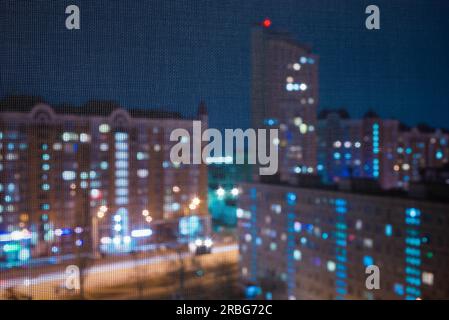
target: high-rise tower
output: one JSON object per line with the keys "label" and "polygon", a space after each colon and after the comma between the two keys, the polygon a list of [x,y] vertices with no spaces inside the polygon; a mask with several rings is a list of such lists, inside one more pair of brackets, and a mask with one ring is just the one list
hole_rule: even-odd
{"label": "high-rise tower", "polygon": [[289,180],[297,174],[312,174],[316,172],[316,112],[318,101],[318,57],[312,54],[311,49],[295,40],[288,33],[275,31],[270,29],[271,23],[264,23],[260,26],[254,27],[252,34],[252,95],[251,100],[252,122],[253,128],[279,128],[279,170],[281,180]]}

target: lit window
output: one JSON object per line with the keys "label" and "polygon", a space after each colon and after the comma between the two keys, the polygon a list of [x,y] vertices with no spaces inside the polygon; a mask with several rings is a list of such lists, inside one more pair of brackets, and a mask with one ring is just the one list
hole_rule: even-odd
{"label": "lit window", "polygon": [[63,180],[67,181],[74,180],[76,177],[76,172],[72,171],[63,171],[62,176]]}
{"label": "lit window", "polygon": [[91,196],[93,199],[97,199],[101,197],[101,193],[100,190],[96,189],[92,189],[91,192]]}
{"label": "lit window", "polygon": [[128,194],[128,189],[126,188],[117,188],[115,191],[116,196],[127,196]]}
{"label": "lit window", "polygon": [[77,141],[78,139],[78,134],[73,132],[64,132],[62,136],[62,140],[65,142],[73,141]]}
{"label": "lit window", "polygon": [[423,272],[422,275],[422,282],[425,284],[429,285],[433,285],[434,281],[434,274],[429,272]]}
{"label": "lit window", "polygon": [[127,178],[128,176],[128,171],[126,170],[118,170],[115,172],[115,176],[118,178]]}
{"label": "lit window", "polygon": [[128,168],[128,163],[127,161],[119,160],[120,161],[116,161],[115,164],[116,168],[124,169]]}
{"label": "lit window", "polygon": [[332,261],[328,261],[327,264],[327,270],[330,272],[334,272],[336,269],[336,263]]}
{"label": "lit window", "polygon": [[109,148],[107,143],[101,143],[100,146],[100,150],[103,151],[108,151]]}
{"label": "lit window", "polygon": [[288,204],[292,205],[295,204],[296,198],[296,194],[292,193],[287,193],[287,196],[286,196]]}
{"label": "lit window", "polygon": [[126,179],[116,179],[115,184],[118,187],[127,187],[128,185],[128,180]]}
{"label": "lit window", "polygon": [[108,163],[106,161],[102,161],[100,164],[100,168],[103,170],[107,170],[108,166]]}
{"label": "lit window", "polygon": [[404,295],[404,286],[402,284],[396,283],[394,285],[394,290],[396,294],[401,296]]}
{"label": "lit window", "polygon": [[385,232],[386,236],[392,236],[393,232],[393,229],[391,224],[387,224],[385,227]]}
{"label": "lit window", "polygon": [[149,157],[148,153],[141,152],[137,152],[137,155],[136,156],[137,160],[144,160],[149,159]]}
{"label": "lit window", "polygon": [[374,264],[374,259],[370,256],[364,256],[363,261],[364,266],[366,267]]}
{"label": "lit window", "polygon": [[[117,151],[115,154],[116,159],[124,160],[128,159],[128,153],[124,151]],[[138,160],[140,160],[139,158]]]}
{"label": "lit window", "polygon": [[61,150],[62,148],[62,144],[60,143],[54,143],[53,145],[53,149],[57,151]]}
{"label": "lit window", "polygon": [[363,245],[367,248],[372,248],[373,246],[373,240],[369,238],[365,238],[363,242]]}
{"label": "lit window", "polygon": [[302,226],[300,222],[295,222],[294,225],[294,229],[296,232],[300,232],[302,228]]}
{"label": "lit window", "polygon": [[277,204],[273,204],[271,207],[271,210],[278,214],[280,214],[282,210],[282,209],[281,205]]}
{"label": "lit window", "polygon": [[137,170],[137,176],[140,178],[146,178],[148,175],[148,170],[146,169],[141,169]]}
{"label": "lit window", "polygon": [[300,126],[303,122],[302,118],[300,117],[295,117],[294,119],[294,123],[296,126]]}
{"label": "lit window", "polygon": [[128,134],[126,133],[121,132],[117,132],[116,134],[115,132],[115,140],[118,141],[124,141],[128,139]]}
{"label": "lit window", "polygon": [[104,133],[108,133],[110,130],[110,126],[107,124],[101,124],[99,127],[99,132]]}
{"label": "lit window", "polygon": [[90,135],[85,133],[81,133],[80,136],[80,142],[84,143],[89,142],[90,142]]}
{"label": "lit window", "polygon": [[89,176],[87,172],[81,172],[80,177],[80,178],[84,180],[87,179],[88,179]]}

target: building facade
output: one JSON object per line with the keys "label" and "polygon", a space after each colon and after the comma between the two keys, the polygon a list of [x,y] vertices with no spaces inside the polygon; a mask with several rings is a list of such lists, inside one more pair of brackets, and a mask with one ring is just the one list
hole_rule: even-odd
{"label": "building facade", "polygon": [[345,110],[325,110],[320,113],[318,123],[318,171],[325,183],[334,183],[340,180],[353,177],[360,178],[369,178],[377,181],[383,189],[408,189],[410,183],[421,181],[421,171],[426,168],[437,168],[445,166],[449,160],[449,135],[441,130],[422,127],[408,128],[396,120],[379,118],[376,114],[369,112],[361,119],[351,119]]}
{"label": "building facade", "polygon": [[[449,222],[447,197],[437,200],[421,200],[404,196],[347,192],[336,190],[318,189],[256,183],[243,185],[239,201],[238,218],[241,271],[242,279],[250,286],[259,288],[259,298],[280,299],[449,299],[448,269],[449,257],[449,236],[447,232]],[[380,290],[369,290],[366,286],[366,267],[371,265],[379,267]]]}
{"label": "building facade", "polygon": [[[177,142],[169,141],[172,129],[184,128],[192,132],[192,120],[183,118],[176,114],[158,111],[132,109],[126,110],[110,103],[91,103],[82,107],[52,107],[45,103],[23,104],[12,101],[3,101],[0,116],[0,229],[4,252],[3,258],[8,258],[5,248],[17,249],[15,258],[25,260],[31,256],[57,255],[72,252],[77,247],[89,247],[88,251],[100,248],[107,251],[126,251],[145,241],[155,242],[174,241],[187,234],[186,228],[177,228],[178,224],[191,225],[189,221],[179,224],[184,217],[192,217],[198,221],[207,216],[207,165],[183,165],[170,162],[170,147]],[[203,106],[198,118],[203,121],[203,127],[207,127],[207,115]],[[184,142],[190,143],[187,136]]]}

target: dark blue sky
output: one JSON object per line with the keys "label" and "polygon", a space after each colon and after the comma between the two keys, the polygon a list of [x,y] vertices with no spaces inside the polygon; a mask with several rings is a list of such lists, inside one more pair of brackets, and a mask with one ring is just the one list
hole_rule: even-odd
{"label": "dark blue sky", "polygon": [[[290,31],[300,40],[311,45],[320,58],[320,107],[346,107],[353,116],[360,116],[370,107],[385,117],[394,117],[411,124],[423,121],[432,125],[449,127],[449,0],[388,0],[384,1],[336,0],[280,0],[264,1],[236,0],[194,1],[144,0],[140,1],[100,0],[45,1],[41,0],[0,0],[0,97],[13,93],[41,95],[51,103],[67,103],[81,104],[91,99],[115,100],[128,107],[163,107],[189,114],[193,113],[199,100],[204,99],[208,105],[212,127],[247,127],[249,122],[250,86],[250,27],[255,22],[270,16],[274,27]],[[381,9],[381,30],[369,31],[365,29],[365,6],[376,3]],[[76,3],[81,9],[81,30],[71,31],[65,29],[65,6]]]}

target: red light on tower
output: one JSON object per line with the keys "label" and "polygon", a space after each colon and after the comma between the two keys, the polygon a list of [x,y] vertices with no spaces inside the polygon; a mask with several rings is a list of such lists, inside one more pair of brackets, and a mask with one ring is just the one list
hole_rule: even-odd
{"label": "red light on tower", "polygon": [[266,28],[270,27],[272,23],[270,19],[265,19],[263,22],[263,26]]}

